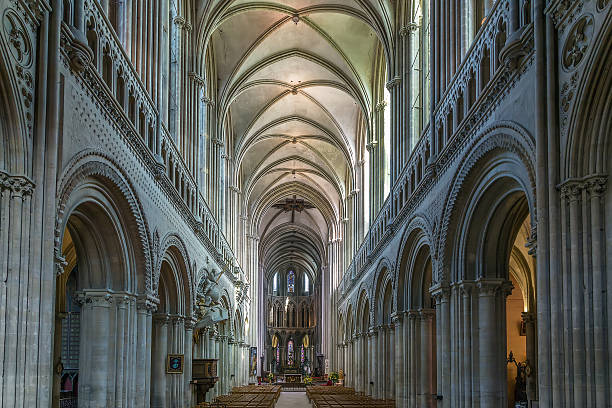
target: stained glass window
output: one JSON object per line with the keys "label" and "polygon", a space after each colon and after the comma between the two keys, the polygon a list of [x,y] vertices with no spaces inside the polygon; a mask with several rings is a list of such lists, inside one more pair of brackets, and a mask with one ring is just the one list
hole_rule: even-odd
{"label": "stained glass window", "polygon": [[288,349],[287,362],[289,366],[292,366],[294,361],[294,345],[293,340],[289,340],[288,345]]}
{"label": "stained glass window", "polygon": [[287,276],[287,289],[289,293],[294,293],[295,285],[295,275],[294,271],[290,270]]}
{"label": "stained glass window", "polygon": [[308,274],[306,273],[304,273],[304,292],[308,293],[309,291],[309,281]]}
{"label": "stained glass window", "polygon": [[280,346],[277,346],[276,349],[276,363],[279,364],[280,362]]}
{"label": "stained glass window", "polygon": [[278,288],[277,289],[278,283],[278,273],[276,273],[273,278],[273,292],[276,292]]}
{"label": "stained glass window", "polygon": [[300,355],[301,361],[301,363],[304,363],[305,357],[304,351],[304,347],[302,344],[300,352],[301,356]]}

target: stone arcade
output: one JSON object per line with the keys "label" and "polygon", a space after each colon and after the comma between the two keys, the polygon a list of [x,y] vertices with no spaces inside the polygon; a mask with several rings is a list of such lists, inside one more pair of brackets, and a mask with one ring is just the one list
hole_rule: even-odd
{"label": "stone arcade", "polygon": [[612,0],[97,0],[0,0],[0,407],[191,407],[196,404],[191,365],[195,359],[218,359],[217,382],[207,395],[208,401],[266,375],[344,372],[344,385],[378,399],[392,399],[397,407],[457,408],[544,407],[612,408],[612,204],[612,160]]}

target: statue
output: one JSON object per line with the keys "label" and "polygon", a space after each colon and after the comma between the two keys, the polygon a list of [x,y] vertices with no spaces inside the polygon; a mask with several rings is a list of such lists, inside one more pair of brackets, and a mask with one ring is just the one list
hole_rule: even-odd
{"label": "statue", "polygon": [[218,282],[222,274],[221,271],[217,277],[212,269],[201,277],[197,287],[196,296],[196,315],[198,322],[195,327],[196,329],[210,326],[217,322],[228,319],[228,311],[222,307],[220,303],[221,293],[221,288]]}
{"label": "statue", "polygon": [[526,385],[527,379],[531,372],[531,368],[528,362],[528,360],[521,363],[516,361],[512,351],[511,350],[507,359],[507,363],[514,363],[516,367],[517,371],[515,381],[515,385],[514,398],[516,403],[526,403],[527,401]]}

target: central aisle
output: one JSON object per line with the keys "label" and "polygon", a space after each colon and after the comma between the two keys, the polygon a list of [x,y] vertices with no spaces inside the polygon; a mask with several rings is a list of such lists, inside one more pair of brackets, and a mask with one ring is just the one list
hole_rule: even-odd
{"label": "central aisle", "polygon": [[309,408],[312,406],[309,402],[305,392],[282,392],[275,406],[277,408]]}

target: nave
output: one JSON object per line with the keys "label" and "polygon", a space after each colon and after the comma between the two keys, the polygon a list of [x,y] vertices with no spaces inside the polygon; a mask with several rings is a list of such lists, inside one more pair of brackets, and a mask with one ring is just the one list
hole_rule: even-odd
{"label": "nave", "polygon": [[312,407],[509,408],[612,408],[612,189],[607,187],[612,168],[612,0],[0,0],[0,408],[192,408],[212,404],[301,405],[303,388]]}

